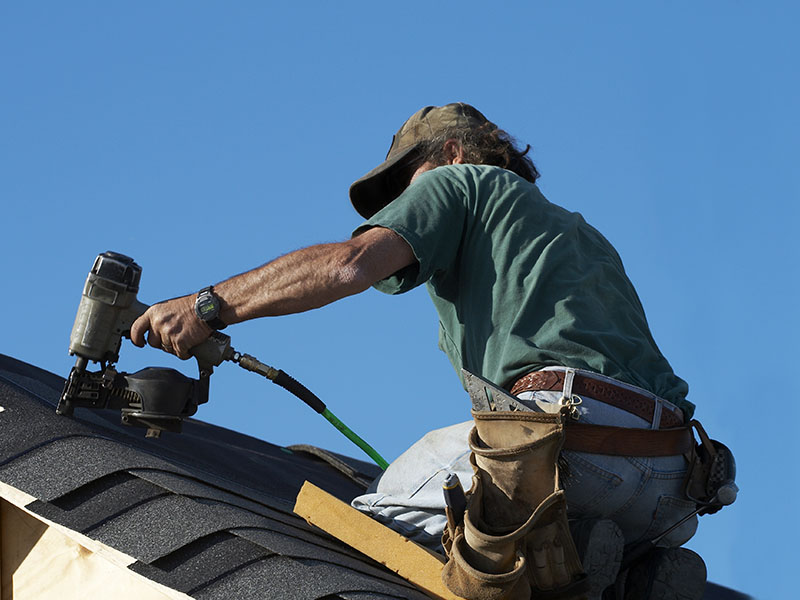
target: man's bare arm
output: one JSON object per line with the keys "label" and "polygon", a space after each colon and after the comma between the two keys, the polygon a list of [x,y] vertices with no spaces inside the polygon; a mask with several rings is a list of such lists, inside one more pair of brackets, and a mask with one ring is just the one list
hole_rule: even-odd
{"label": "man's bare arm", "polygon": [[[413,263],[416,259],[409,245],[402,237],[388,229],[375,227],[346,242],[316,245],[293,252],[255,269],[234,277],[214,286],[214,290],[223,304],[220,316],[225,323],[232,324],[259,317],[283,315],[305,311],[323,306],[340,299],[364,291],[378,281]],[[148,331],[147,341],[151,345],[174,353],[181,358],[188,358],[190,349],[208,337],[212,330],[194,315],[195,293],[151,306],[132,326],[131,337],[134,344],[143,346]]]}

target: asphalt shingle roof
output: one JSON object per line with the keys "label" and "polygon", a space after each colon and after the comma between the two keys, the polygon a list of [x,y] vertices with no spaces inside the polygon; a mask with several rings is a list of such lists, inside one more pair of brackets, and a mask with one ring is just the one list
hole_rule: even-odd
{"label": "asphalt shingle roof", "polygon": [[[315,455],[284,448],[196,420],[186,420],[181,434],[163,433],[159,440],[144,439],[143,430],[121,426],[118,412],[77,409],[74,418],[59,417],[53,412],[64,383],[63,378],[0,354],[0,470],[0,480],[36,498],[25,508],[137,559],[129,568],[141,575],[199,599],[277,599],[374,600],[394,598],[427,599],[409,583],[292,514],[292,506],[303,481],[308,480],[346,502],[363,491],[363,486]],[[368,481],[377,474],[377,467],[339,455],[358,480]]]}

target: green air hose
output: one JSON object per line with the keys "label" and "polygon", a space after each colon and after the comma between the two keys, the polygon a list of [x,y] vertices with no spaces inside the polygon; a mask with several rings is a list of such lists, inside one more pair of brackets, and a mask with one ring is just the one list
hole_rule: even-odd
{"label": "green air hose", "polygon": [[380,456],[380,454],[336,417],[317,396],[302,384],[283,371],[274,368],[259,361],[253,356],[233,351],[230,359],[246,370],[258,373],[282,387],[300,399],[325,418],[337,429],[366,453],[381,469],[385,470],[388,466],[387,461]]}
{"label": "green air hose", "polygon": [[382,469],[384,470],[388,467],[388,463],[367,443],[350,429],[342,422],[329,410],[326,407],[321,414],[335,427],[360,448]]}

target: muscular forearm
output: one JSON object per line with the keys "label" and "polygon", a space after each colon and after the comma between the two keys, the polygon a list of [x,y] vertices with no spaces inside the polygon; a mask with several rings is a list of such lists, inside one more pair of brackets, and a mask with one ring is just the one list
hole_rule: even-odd
{"label": "muscular forearm", "polygon": [[364,263],[364,248],[362,244],[342,243],[316,245],[293,252],[260,267],[227,280],[215,286],[215,291],[223,303],[221,318],[227,323],[235,323],[259,317],[283,315],[305,311],[323,306],[342,298],[365,290],[382,276],[371,276],[375,269]]}
{"label": "muscular forearm", "polygon": [[[399,236],[388,229],[374,228],[346,242],[319,245],[295,251],[251,271],[236,276],[214,286],[222,305],[220,316],[225,323],[231,324],[263,316],[274,316],[300,312],[323,306],[341,298],[363,291],[373,284],[415,261],[411,247]],[[211,333],[211,329],[194,314],[195,294],[152,305],[131,327],[131,338],[134,344],[143,346],[147,331],[147,341],[153,346],[174,353],[181,358],[188,358],[190,349],[202,341]]]}

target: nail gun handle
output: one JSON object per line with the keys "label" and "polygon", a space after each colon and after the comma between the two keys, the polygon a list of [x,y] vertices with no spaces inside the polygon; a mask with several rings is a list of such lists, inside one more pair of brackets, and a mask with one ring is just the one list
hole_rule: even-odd
{"label": "nail gun handle", "polygon": [[191,349],[190,353],[196,358],[201,375],[205,372],[211,373],[214,366],[220,365],[223,361],[231,358],[233,354],[233,350],[231,347],[231,337],[218,331],[214,331],[205,341]]}

